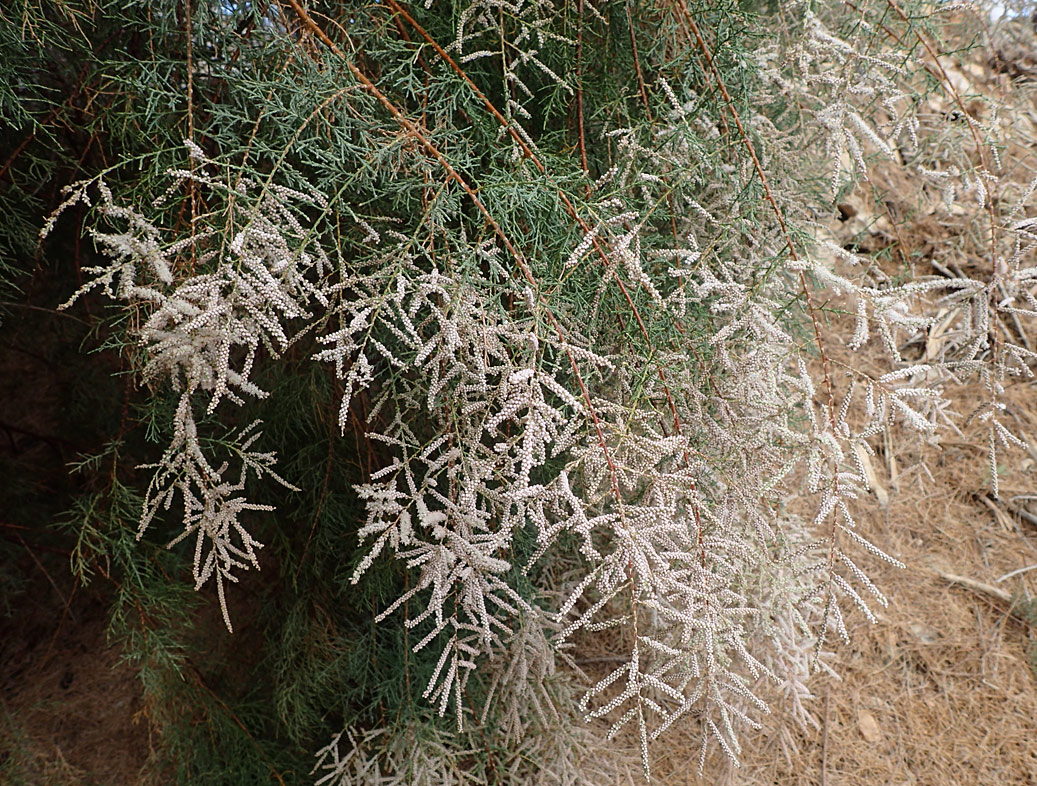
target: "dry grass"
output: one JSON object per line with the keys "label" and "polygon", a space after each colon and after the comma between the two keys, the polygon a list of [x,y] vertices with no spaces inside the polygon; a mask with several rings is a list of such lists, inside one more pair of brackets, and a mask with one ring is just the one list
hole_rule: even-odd
{"label": "dry grass", "polygon": [[[1009,571],[1037,562],[1037,551],[1027,525],[995,513],[976,497],[986,489],[983,455],[968,445],[944,447],[931,463],[933,480],[903,478],[885,510],[874,501],[867,526],[909,566],[905,570],[879,569],[875,577],[891,596],[890,606],[874,626],[857,616],[851,647],[837,651],[837,666],[842,682],[818,681],[817,690],[827,708],[821,730],[803,738],[800,756],[788,762],[764,749],[757,761],[747,762],[748,782],[783,784],[1021,784],[1037,782],[1037,682],[1026,657],[1032,631],[1012,614],[1010,606],[983,593],[947,582],[939,573],[955,572],[1021,595],[1031,594],[1033,574],[1022,574],[997,586],[997,579]],[[1006,469],[1005,481],[1026,481],[1026,468]]]}
{"label": "dry grass", "polygon": [[[848,616],[852,645],[833,641],[831,663],[841,680],[819,675],[813,684],[818,729],[789,731],[794,750],[784,751],[779,730],[786,720],[777,706],[764,731],[754,739],[745,734],[741,766],[735,769],[715,750],[702,778],[697,777],[699,747],[698,728],[674,729],[653,750],[653,782],[676,786],[715,784],[806,786],[1037,784],[1037,632],[1020,617],[1020,604],[1037,596],[1037,568],[1000,581],[1005,574],[1037,563],[1037,527],[1017,512],[1037,513],[1037,502],[1012,499],[1018,495],[1036,495],[1037,454],[1015,451],[1001,465],[1001,499],[991,500],[985,431],[975,424],[961,436],[950,435],[938,445],[925,445],[906,433],[881,445],[872,461],[882,491],[868,495],[857,507],[861,532],[907,565],[903,570],[872,559],[868,572],[891,601],[873,626],[855,609]],[[1009,389],[1007,400],[1022,433],[1037,437],[1037,410],[1033,384],[1025,381]],[[985,394],[977,384],[957,391],[965,401]],[[616,664],[590,662],[589,668],[597,678]],[[972,579],[978,586],[966,586],[947,579],[948,574]],[[608,646],[594,652],[607,660]]]}
{"label": "dry grass", "polygon": [[[990,500],[985,435],[977,428],[937,446],[918,446],[916,440],[885,446],[873,460],[877,477],[889,497],[884,505],[875,493],[860,502],[858,525],[863,533],[908,565],[901,570],[875,560],[869,573],[891,600],[874,626],[855,610],[848,617],[852,645],[834,642],[832,665],[842,678],[837,681],[822,675],[813,682],[818,729],[790,733],[796,749],[785,755],[778,730],[785,721],[778,706],[766,730],[754,740],[746,738],[741,767],[735,770],[719,755],[713,756],[702,779],[697,777],[698,743],[689,729],[683,739],[679,732],[656,749],[657,782],[675,786],[721,783],[784,786],[1037,784],[1037,658],[1030,657],[1037,633],[1020,615],[1020,604],[1037,596],[1037,568],[1000,581],[1005,574],[1037,563],[1037,526],[1007,507],[1037,512],[1012,496],[1037,493],[1034,481],[1035,457],[1019,450],[1001,468],[1001,501]],[[1009,399],[1023,431],[1037,436],[1037,418],[1032,383],[1010,389]],[[976,586],[965,586],[945,578],[953,574],[975,581]],[[960,392],[980,396],[982,388]]]}
{"label": "dry grass", "polygon": [[68,615],[50,587],[40,581],[36,598],[21,602],[19,615],[0,627],[0,769],[0,783],[30,786],[143,786],[155,782],[149,775],[152,755],[149,724],[141,702],[139,681],[133,668],[119,661],[119,651],[105,640],[105,606],[95,599],[76,598]]}

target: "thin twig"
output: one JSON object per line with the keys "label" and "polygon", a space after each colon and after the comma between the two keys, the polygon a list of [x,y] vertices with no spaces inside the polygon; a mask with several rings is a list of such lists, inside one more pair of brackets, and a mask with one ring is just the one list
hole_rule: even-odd
{"label": "thin twig", "polygon": [[7,308],[18,308],[37,311],[45,313],[49,315],[61,317],[72,320],[89,327],[92,324],[65,311],[60,311],[56,309],[42,307],[29,304],[6,301],[0,301],[0,307]]}
{"label": "thin twig", "polygon": [[649,103],[644,78],[641,70],[632,14],[629,3],[625,3],[625,11],[627,17],[632,47],[633,60],[638,81],[640,95],[646,110],[646,114],[649,113]]}
{"label": "thin twig", "polygon": [[258,741],[239,717],[206,683],[199,669],[188,660],[189,671],[198,686],[208,694],[229,716],[246,735],[255,747],[261,758],[273,776],[281,786],[286,786],[285,781]]}
{"label": "thin twig", "polygon": [[997,583],[1000,583],[1008,579],[1037,568],[1037,563],[1017,569],[1005,574],[997,579]]}
{"label": "thin twig", "polygon": [[[582,55],[584,30],[583,25],[583,0],[577,0],[578,28],[576,46],[576,101],[577,111],[578,141],[582,168],[586,177],[589,173],[585,136],[582,76]],[[588,182],[586,189],[588,198],[590,194],[590,186]]]}
{"label": "thin twig", "polygon": [[980,581],[963,576],[947,572],[939,568],[934,568],[936,574],[949,583],[960,585],[980,594],[993,598],[1004,603],[1011,604],[1013,599],[1012,595],[1006,591]]}
{"label": "thin twig", "polygon": [[831,692],[830,688],[826,693],[823,726],[821,773],[820,771],[821,786],[827,786],[827,760],[829,732],[829,717]]}
{"label": "thin twig", "polygon": [[35,554],[33,550],[25,541],[18,532],[14,532],[14,537],[22,544],[33,561],[44,575],[66,608],[68,608],[70,603],[70,599],[66,598],[48,571]]}
{"label": "thin twig", "polygon": [[[764,192],[766,201],[770,204],[780,226],[790,258],[794,261],[800,260],[784,216],[775,198],[765,171],[746,130],[714,57],[697,24],[684,3],[680,0],[679,5],[686,18],[687,25],[713,74],[717,86],[720,90],[743,143],[750,157]],[[804,271],[800,267],[798,274],[801,292],[812,323],[816,346],[821,357],[829,420],[833,430],[837,422],[834,391],[831,379],[830,364],[821,333],[817,310],[812,300]],[[829,551],[827,561],[828,583],[827,593],[830,599],[833,591],[831,585],[834,572],[838,538],[838,520],[833,512]],[[831,494],[839,496],[839,474],[833,472]],[[819,638],[818,654],[823,640]],[[701,526],[698,534],[701,540]]]}
{"label": "thin twig", "polygon": [[1019,517],[1032,525],[1037,526],[1037,516],[1010,501],[1000,497],[996,502],[988,496],[984,495],[981,499],[991,507],[996,507],[998,502],[1004,506],[1010,513]]}

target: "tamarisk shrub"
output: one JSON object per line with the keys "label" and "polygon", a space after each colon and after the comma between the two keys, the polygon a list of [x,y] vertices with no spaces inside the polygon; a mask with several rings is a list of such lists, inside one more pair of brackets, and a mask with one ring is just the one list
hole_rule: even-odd
{"label": "tamarisk shrub", "polygon": [[[1024,444],[1003,415],[1007,380],[1032,375],[1035,355],[1020,324],[1035,317],[1033,189],[1002,178],[1003,125],[970,109],[941,52],[941,23],[984,25],[972,7],[900,0],[855,3],[624,2],[595,0],[434,0],[421,7],[385,0],[371,4],[288,3],[157,5],[150,25],[169,25],[183,45],[167,54],[178,121],[161,126],[160,147],[72,185],[58,213],[84,204],[99,258],[71,302],[96,289],[117,304],[143,412],[166,447],[143,465],[138,540],[175,521],[169,548],[189,548],[195,589],[214,583],[227,630],[234,620],[234,583],[269,560],[318,577],[323,636],[344,643],[337,603],[398,638],[376,700],[363,690],[365,662],[328,648],[304,738],[335,717],[312,774],[317,783],[604,782],[625,764],[620,754],[591,761],[605,739],[630,732],[650,778],[653,742],[679,723],[696,729],[700,769],[714,746],[737,762],[744,737],[777,702],[798,725],[812,725],[809,679],[854,612],[873,620],[887,599],[868,575],[876,560],[901,564],[854,521],[854,501],[869,488],[863,460],[886,428],[905,428],[930,441],[953,420],[945,390],[967,376],[979,376],[989,396],[969,417],[986,423],[994,494],[1000,451]],[[938,276],[907,264],[898,272],[835,240],[825,225],[836,201],[866,188],[876,167],[903,169],[921,201],[938,192],[941,211],[957,207],[988,277]],[[296,404],[284,378],[310,374],[334,400],[316,450],[293,459]],[[141,62],[122,64],[116,90],[153,97],[160,77]],[[875,341],[888,363],[882,370],[837,360]],[[942,338],[919,357],[906,349],[940,324]],[[579,654],[605,640],[611,654],[592,669]],[[937,99],[966,117],[956,125],[931,111]],[[262,549],[261,530],[278,541],[276,558]],[[302,706],[282,693],[280,713]]]}

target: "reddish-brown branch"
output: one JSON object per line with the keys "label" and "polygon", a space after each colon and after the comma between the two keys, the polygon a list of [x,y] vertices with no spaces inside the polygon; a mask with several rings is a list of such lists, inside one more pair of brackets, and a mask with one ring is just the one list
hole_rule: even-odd
{"label": "reddish-brown branch", "polygon": [[[576,100],[578,135],[578,143],[581,160],[581,165],[585,176],[589,176],[589,169],[586,149],[583,102],[582,71],[582,56],[584,28],[583,23],[583,0],[577,0],[578,25],[576,47]],[[589,182],[586,187],[589,197],[590,189]]]}
{"label": "reddish-brown branch", "polygon": [[[191,0],[184,0],[186,48],[186,72],[188,140],[194,144],[195,138],[193,79],[193,24]],[[190,169],[192,176],[188,181],[189,197],[191,210],[190,233],[193,240],[196,232],[196,226],[199,209],[197,184],[194,178],[196,166],[195,156],[191,155],[190,160]],[[194,275],[197,259],[197,250],[193,241],[190,246],[191,252],[189,270],[191,275]]]}
{"label": "reddish-brown branch", "polygon": [[[721,92],[744,145],[751,159],[764,191],[766,201],[770,204],[778,222],[791,259],[798,262],[800,258],[790,234],[784,215],[777,203],[765,172],[748,135],[720,72],[714,61],[712,54],[696,23],[681,0],[681,6],[689,26]],[[816,310],[811,297],[804,272],[799,270],[799,279],[803,296],[811,319],[817,345],[821,355],[826,389],[828,396],[828,406],[830,421],[834,427],[836,421],[834,393],[830,377],[829,365],[820,330],[820,325]]]}
{"label": "reddish-brown branch", "polygon": [[[44,120],[36,125],[36,129],[25,138],[15,149],[4,164],[0,168],[0,180],[5,175],[18,157],[36,137],[39,130],[47,127],[64,109],[68,108],[84,89],[83,80],[86,76],[88,65],[84,65],[80,71],[77,80],[77,86],[65,101],[61,105],[54,107]],[[102,47],[111,40],[111,35],[103,42]]]}
{"label": "reddish-brown branch", "polygon": [[65,106],[59,106],[54,108],[42,122],[37,126],[37,130],[35,130],[22,140],[12,153],[4,164],[0,168],[0,179],[2,179],[14,162],[28,146],[37,136],[38,129],[43,128],[50,124]]}
{"label": "reddish-brown branch", "polygon": [[[496,108],[449,55],[413,18],[396,0],[388,0],[389,6],[403,17],[433,48],[442,59],[467,83],[484,105],[519,145],[525,155],[537,168],[543,174],[550,176],[544,164],[507,119]],[[613,270],[612,275],[637,322],[644,339],[649,340],[649,336],[642,318],[618,272]],[[557,192],[569,216],[578,223],[584,233],[589,235],[591,228],[579,214],[566,193],[559,188]],[[665,374],[660,367],[659,372],[673,414],[675,418],[676,428],[680,433],[680,423],[671,393],[665,379]],[[593,246],[602,263],[608,267],[608,258],[598,239],[594,238]]]}
{"label": "reddish-brown branch", "polygon": [[648,97],[646,87],[641,68],[633,19],[629,3],[625,3],[625,8],[632,48],[633,59],[638,82],[640,95],[649,119],[651,120]]}

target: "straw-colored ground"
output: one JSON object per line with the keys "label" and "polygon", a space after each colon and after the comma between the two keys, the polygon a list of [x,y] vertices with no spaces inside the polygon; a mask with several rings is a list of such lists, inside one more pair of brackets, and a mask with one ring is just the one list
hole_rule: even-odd
{"label": "straw-colored ground", "polygon": [[[875,471],[890,495],[888,506],[870,498],[859,525],[907,564],[906,570],[877,566],[872,575],[891,599],[874,626],[858,614],[853,618],[851,647],[836,645],[833,663],[842,680],[821,677],[814,684],[820,730],[795,735],[799,750],[786,760],[775,738],[747,751],[739,771],[728,774],[734,783],[808,786],[1000,784],[1037,784],[1037,659],[1027,655],[1037,643],[1032,626],[1018,617],[1020,602],[1037,591],[1037,525],[988,499],[985,453],[978,440],[946,440],[941,450],[929,450],[926,456],[932,478],[913,467],[920,455],[895,449]],[[1001,500],[1036,492],[1033,481],[1037,457],[1020,453],[1002,468]],[[684,756],[671,748],[666,784],[718,783],[716,775],[697,780],[694,747]],[[1032,385],[1013,391],[1024,430],[1037,436]],[[1005,574],[1030,566],[1036,569],[999,581]],[[897,483],[890,482],[890,466],[896,466]]]}

